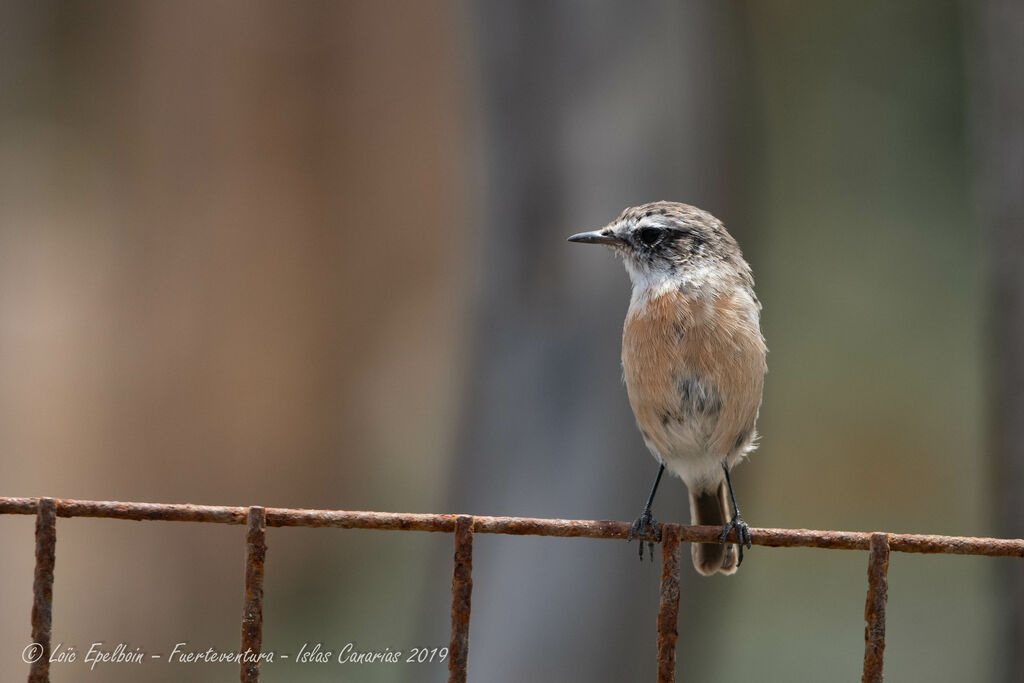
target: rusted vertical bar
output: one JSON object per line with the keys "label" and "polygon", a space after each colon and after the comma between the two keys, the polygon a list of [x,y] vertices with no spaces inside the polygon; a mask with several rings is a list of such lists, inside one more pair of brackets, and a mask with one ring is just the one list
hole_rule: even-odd
{"label": "rusted vertical bar", "polygon": [[661,551],[662,555],[662,573],[660,595],[660,603],[657,623],[658,633],[657,639],[658,653],[658,683],[673,683],[675,676],[678,613],[680,597],[679,590],[679,549],[680,544],[679,525],[667,523],[662,525]]}
{"label": "rusted vertical bar", "polygon": [[261,651],[263,618],[262,611],[264,564],[266,552],[265,533],[265,508],[257,506],[248,508],[247,555],[245,578],[245,602],[241,630],[241,650],[243,654],[240,673],[241,683],[256,683],[259,678],[259,655]]}
{"label": "rusted vertical bar", "polygon": [[457,518],[454,533],[454,563],[452,584],[451,633],[449,652],[449,683],[465,683],[467,679],[467,671],[472,585],[472,559],[474,523],[473,517],[462,515]]}
{"label": "rusted vertical bar", "polygon": [[55,527],[56,507],[54,498],[40,498],[37,504],[37,512],[35,533],[36,547],[36,559],[33,589],[34,598],[31,616],[32,634],[32,644],[26,652],[33,658],[28,678],[29,683],[47,683],[49,679],[49,662],[51,654],[52,609],[56,532]]}
{"label": "rusted vertical bar", "polygon": [[883,679],[883,657],[885,645],[885,613],[887,597],[887,572],[890,552],[887,533],[873,533],[870,540],[868,575],[868,588],[865,611],[865,645],[864,668],[862,683],[881,683]]}

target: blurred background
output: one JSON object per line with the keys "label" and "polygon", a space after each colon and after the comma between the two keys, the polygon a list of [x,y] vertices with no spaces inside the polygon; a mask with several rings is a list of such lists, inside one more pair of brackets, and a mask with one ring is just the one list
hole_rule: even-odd
{"label": "blurred background", "polygon": [[[629,298],[628,276],[608,252],[566,244],[568,234],[603,226],[627,206],[665,198],[699,205],[724,220],[755,270],[770,354],[759,449],[734,477],[744,515],[751,525],[1024,537],[1024,361],[1016,357],[1024,341],[1024,199],[1024,9],[1010,0],[870,2],[371,2],[60,2],[3,0],[0,20],[0,495],[631,520],[639,513],[656,469],[633,424],[619,368],[620,329]],[[654,680],[659,564],[637,564],[634,546],[612,541],[481,536],[476,541],[470,674],[475,681]],[[61,518],[58,527],[53,641],[84,650],[95,640],[168,653],[175,642],[230,651],[239,643],[244,547],[243,527]],[[861,670],[866,554],[754,547],[737,576],[700,579],[685,565],[679,647],[680,681],[850,681]],[[264,649],[295,653],[303,643],[374,650],[448,645],[451,535],[273,528],[268,533]],[[1022,646],[1023,574],[1016,560],[895,554],[891,560],[886,672],[895,681],[1020,681],[1011,654]],[[5,680],[25,676],[32,579],[33,519],[0,516],[0,671]],[[278,662],[263,667],[264,681],[444,681],[447,664],[301,665]],[[53,665],[55,681],[233,680],[237,666],[147,664],[140,667]],[[687,521],[684,486],[674,479],[663,484],[654,512],[661,521]]]}

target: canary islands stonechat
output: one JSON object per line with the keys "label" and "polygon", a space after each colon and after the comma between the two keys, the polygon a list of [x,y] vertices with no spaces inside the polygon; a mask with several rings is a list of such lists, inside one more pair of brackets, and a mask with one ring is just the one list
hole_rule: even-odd
{"label": "canary islands stonechat", "polygon": [[[700,574],[735,573],[743,558],[743,546],[750,548],[750,532],[739,511],[732,488],[730,469],[757,446],[756,422],[762,397],[766,348],[760,328],[760,303],[755,294],[752,274],[736,242],[717,218],[702,210],[685,204],[662,201],[626,209],[616,220],[600,230],[573,235],[569,241],[610,246],[623,260],[632,282],[632,296],[624,325],[621,358],[629,400],[644,442],[660,466],[642,515],[634,522],[629,538],[639,537],[641,560],[645,538],[660,538],[660,529],[650,510],[665,467],[684,481],[689,491],[691,524],[722,526],[720,543],[691,543],[693,564]],[[738,543],[724,543],[733,528]]]}

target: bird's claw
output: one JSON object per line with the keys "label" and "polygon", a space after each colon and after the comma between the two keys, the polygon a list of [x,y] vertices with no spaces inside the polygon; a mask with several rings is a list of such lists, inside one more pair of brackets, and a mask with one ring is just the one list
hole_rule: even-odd
{"label": "bird's claw", "polygon": [[741,565],[743,560],[744,545],[749,550],[752,546],[752,542],[749,527],[738,512],[734,515],[733,519],[724,525],[719,538],[719,543],[724,545],[730,532],[735,528],[736,531],[738,555],[737,560],[737,567]]}
{"label": "bird's claw", "polygon": [[[643,511],[641,515],[632,524],[628,535],[627,542],[631,542],[635,536],[640,541],[638,550],[639,560],[643,560],[644,539],[653,534],[654,539],[661,542],[661,532],[660,525],[653,516],[649,508]],[[650,557],[653,563],[654,544],[652,541],[647,541]]]}

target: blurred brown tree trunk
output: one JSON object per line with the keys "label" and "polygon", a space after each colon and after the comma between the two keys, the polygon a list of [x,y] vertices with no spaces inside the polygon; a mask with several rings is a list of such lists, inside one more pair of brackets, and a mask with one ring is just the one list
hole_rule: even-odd
{"label": "blurred brown tree trunk", "polygon": [[[1021,86],[1024,69],[1024,4],[1014,0],[989,0],[977,6],[974,62],[976,70],[975,133],[980,153],[978,158],[980,207],[987,226],[991,275],[991,350],[989,365],[995,503],[993,507],[999,536],[1024,538],[1024,269],[1021,258],[1024,253],[1024,90]],[[1002,663],[1001,680],[1018,681],[1021,673],[1012,656],[1024,646],[1024,575],[1018,563],[1001,563],[1004,571],[998,601],[1002,622],[996,631],[1002,635],[996,651],[1005,655],[996,659]]]}
{"label": "blurred brown tree trunk", "polygon": [[[729,113],[731,37],[728,10],[714,3],[512,3],[497,1],[476,4],[482,104],[484,197],[476,337],[471,357],[454,510],[482,514],[631,519],[639,513],[657,468],[637,434],[620,378],[619,344],[630,288],[621,264],[604,251],[565,243],[568,234],[601,226],[629,205],[670,198],[705,206],[728,220],[735,212],[726,199],[729,182]],[[653,677],[659,563],[638,565],[635,545],[526,539],[481,540],[474,561],[479,594],[474,596],[470,667],[489,681],[556,680],[634,680]],[[704,637],[711,637],[713,590],[705,585],[702,599],[683,586],[688,609],[681,616],[680,667],[690,667],[687,648],[697,648],[691,625],[703,608]],[[663,521],[687,521],[684,485],[673,479],[662,484],[654,514]]]}

